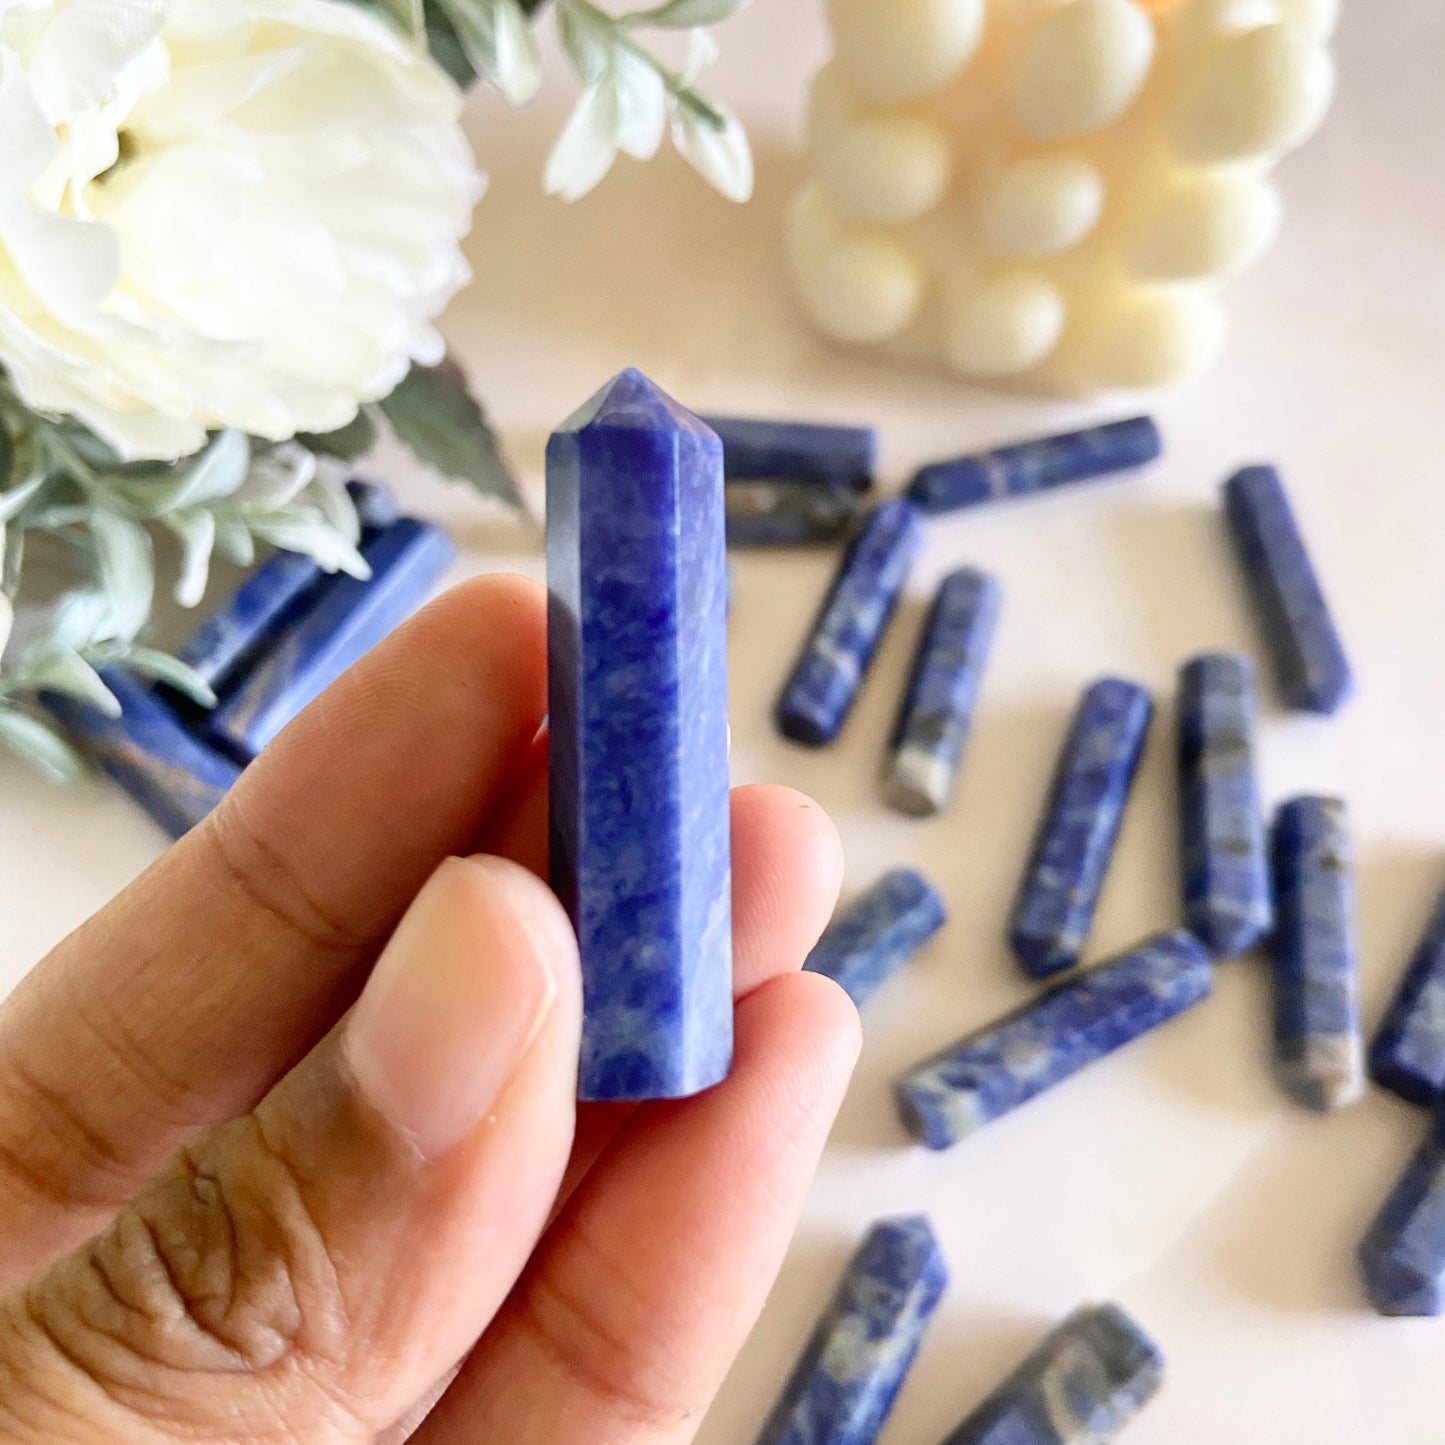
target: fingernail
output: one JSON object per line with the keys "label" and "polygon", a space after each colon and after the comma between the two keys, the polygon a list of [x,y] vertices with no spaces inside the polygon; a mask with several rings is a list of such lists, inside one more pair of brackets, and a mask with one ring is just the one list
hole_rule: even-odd
{"label": "fingernail", "polygon": [[563,913],[538,880],[517,865],[491,858],[448,859],[423,887],[384,950],[346,1026],[345,1049],[353,1075],[368,1100],[427,1156],[443,1153],[469,1136],[495,1105],[551,1009],[557,993],[556,968],[576,949]]}

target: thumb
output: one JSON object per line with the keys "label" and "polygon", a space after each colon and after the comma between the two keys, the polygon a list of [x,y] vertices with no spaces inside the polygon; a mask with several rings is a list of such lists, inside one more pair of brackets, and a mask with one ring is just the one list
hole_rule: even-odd
{"label": "thumb", "polygon": [[545,886],[522,868],[492,858],[445,862],[417,896],[350,1014],[250,1115],[201,1135],[103,1234],[0,1302],[0,1417],[23,1423],[16,1440],[370,1440],[399,1417],[470,1348],[511,1287],[542,1231],[568,1156],[573,1128],[580,994],[575,942],[564,912]]}

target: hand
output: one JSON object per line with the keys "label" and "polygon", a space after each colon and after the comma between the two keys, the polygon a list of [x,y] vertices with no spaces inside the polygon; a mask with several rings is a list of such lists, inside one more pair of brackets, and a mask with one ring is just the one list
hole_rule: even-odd
{"label": "hand", "polygon": [[669,1445],[690,1440],[772,1282],[859,1047],[855,1011],[830,981],[797,971],[836,898],[841,865],[838,838],[817,806],[781,787],[741,787],[733,796],[736,1064],[727,1082],[693,1100],[628,1107],[575,1105],[581,991],[574,936],[540,877],[546,860],[544,602],[535,584],[492,576],[459,587],[418,616],[333,687],[247,772],[220,809],[37,967],[0,1012],[0,1420],[4,1442],[350,1442],[412,1438],[427,1445]]}

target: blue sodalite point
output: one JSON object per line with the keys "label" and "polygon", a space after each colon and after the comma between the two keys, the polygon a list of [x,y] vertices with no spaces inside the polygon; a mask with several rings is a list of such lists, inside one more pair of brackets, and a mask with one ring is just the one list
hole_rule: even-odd
{"label": "blue sodalite point", "polygon": [[49,692],[41,700],[76,743],[173,838],[179,838],[212,810],[240,775],[238,766],[194,736],[158,693],[121,668],[106,668],[100,675],[123,708],[121,716],[113,719],[71,698]]}
{"label": "blue sodalite point", "polygon": [[937,1241],[925,1216],[881,1220],[870,1229],[850,1264],[831,1305],[819,1321],[756,1445],[873,1445],[910,1368],[927,1325],[948,1282],[948,1272]]}
{"label": "blue sodalite point", "polygon": [[1430,1132],[1386,1202],[1359,1248],[1359,1260],[1369,1298],[1380,1313],[1391,1316],[1438,1316],[1445,1312],[1445,1111],[1436,1111]]}
{"label": "blue sodalite point", "polygon": [[1042,979],[1076,964],[1087,939],[1153,715],[1153,704],[1145,689],[1122,679],[1103,679],[1086,690],[1078,707],[1060,757],[1012,915],[1008,940],[1026,973]]}
{"label": "blue sodalite point", "polygon": [[1149,417],[1137,417],[1088,429],[1019,443],[976,455],[930,464],[916,472],[907,490],[907,498],[927,514],[942,514],[996,500],[1030,494],[1135,468],[1157,459],[1163,446],[1154,422]]}
{"label": "blue sodalite point", "polygon": [[1359,1100],[1365,1087],[1358,998],[1358,968],[1351,862],[1344,803],[1334,798],[1301,797],[1280,807],[1272,836],[1277,924],[1273,938],[1275,1071],[1287,1092],[1311,1109],[1325,1111]]}
{"label": "blue sodalite point", "polygon": [[902,499],[891,499],[878,505],[845,555],[799,659],[775,707],[777,727],[785,737],[812,747],[832,743],[842,728],[922,544],[922,524],[918,512]]}
{"label": "blue sodalite point", "polygon": [[1410,1102],[1434,1107],[1445,1097],[1445,892],[1443,892],[1372,1045],[1369,1056],[1369,1074],[1378,1084]]}
{"label": "blue sodalite point", "polygon": [[1240,469],[1224,486],[1225,514],[1284,697],[1293,708],[1323,714],[1334,713],[1353,691],[1352,674],[1344,649],[1276,468],[1258,464]]}
{"label": "blue sodalite point", "polygon": [[913,870],[902,868],[887,873],[833,920],[805,962],[805,969],[834,978],[859,1007],[942,927],[947,917],[941,898],[927,880]]}
{"label": "blue sodalite point", "polygon": [[1204,999],[1211,989],[1211,962],[1196,940],[1182,930],[1160,934],[1114,960],[1078,974],[1003,1019],[926,1060],[899,1080],[895,1089],[902,1119],[911,1134],[929,1149],[946,1149],[1078,1071]]}
{"label": "blue sodalite point", "polygon": [[1000,608],[1001,591],[994,578],[968,567],[947,575],[936,594],[917,649],[891,742],[884,782],[885,797],[891,807],[914,817],[940,812],[950,796],[971,723]]}
{"label": "blue sodalite point", "polygon": [[586,1099],[643,1099],[689,1095],[718,1083],[731,1067],[732,997],[726,654],[726,572],[721,444],[710,430],[635,370],[617,376],[552,436],[547,450],[552,882],[578,929],[585,992],[579,1095]]}
{"label": "blue sodalite point", "polygon": [[1186,662],[1180,671],[1178,697],[1178,768],[1182,881],[1186,925],[1216,957],[1233,957],[1257,945],[1273,925],[1267,838],[1254,765],[1254,690],[1250,663],[1236,654],[1203,654]]}
{"label": "blue sodalite point", "polygon": [[872,486],[877,460],[877,436],[874,428],[707,415],[701,419],[720,439],[723,447],[725,479],[729,484],[774,480],[863,492]]}
{"label": "blue sodalite point", "polygon": [[1080,1308],[1042,1342],[989,1398],[949,1435],[943,1445],[1108,1445],[1164,1383],[1165,1361],[1158,1347],[1117,1305],[1107,1304]]}
{"label": "blue sodalite point", "polygon": [[868,508],[868,493],[845,487],[776,480],[730,482],[725,493],[727,543],[731,547],[791,547],[836,542],[851,533]]}

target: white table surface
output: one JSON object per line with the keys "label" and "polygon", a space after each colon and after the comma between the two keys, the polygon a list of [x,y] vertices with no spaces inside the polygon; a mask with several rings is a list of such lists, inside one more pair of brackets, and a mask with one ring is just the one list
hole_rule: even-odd
{"label": "white table surface", "polygon": [[[735,776],[795,783],[830,807],[846,839],[850,889],[897,862],[918,865],[944,892],[952,920],[922,957],[869,1004],[866,1049],[779,1287],[700,1438],[708,1445],[750,1442],[856,1237],[879,1214],[927,1209],[941,1234],[955,1278],[883,1439],[890,1445],[935,1445],[1051,1323],[1085,1299],[1116,1298],[1156,1336],[1171,1358],[1168,1385],[1126,1436],[1135,1445],[1436,1445],[1445,1439],[1445,1322],[1381,1321],[1365,1307],[1351,1250],[1422,1133],[1424,1116],[1384,1094],[1322,1121],[1291,1107],[1268,1077],[1268,980],[1258,959],[1223,966],[1210,1003],[942,1156],[910,1147],[889,1106],[888,1079],[907,1063],[1030,996],[1001,942],[1005,914],[1067,713],[1082,684],[1108,670],[1145,680],[1164,701],[1090,943],[1097,958],[1178,917],[1168,701],[1175,664],[1196,648],[1255,646],[1216,514],[1216,483],[1238,461],[1274,458],[1286,469],[1359,673],[1359,698],[1331,722],[1266,716],[1261,765],[1271,800],[1306,788],[1348,797],[1357,841],[1366,1016],[1376,1020],[1445,874],[1445,662],[1445,487],[1439,474],[1445,408],[1445,15],[1437,0],[1394,0],[1349,4],[1339,39],[1342,95],[1322,134],[1282,167],[1287,230],[1268,262],[1233,290],[1235,325],[1225,359],[1206,380],[1157,402],[1167,456],[1148,478],[932,524],[925,558],[842,743],[814,755],[773,735],[768,709],[835,560],[829,553],[738,554],[731,633]],[[884,485],[896,486],[918,462],[1118,410],[995,395],[829,350],[799,325],[777,266],[779,214],[801,171],[793,149],[805,83],[825,49],[817,4],[761,0],[722,31],[724,55],[711,84],[747,121],[758,155],[757,201],[742,210],[713,197],[671,156],[646,168],[624,161],[599,192],[569,209],[540,195],[541,164],[574,92],[557,71],[536,110],[516,117],[485,96],[472,103],[472,135],[494,181],[469,247],[478,277],[447,322],[537,496],[546,431],[611,373],[634,363],[695,408],[875,422],[882,430]],[[1000,575],[1007,603],[956,801],[935,822],[908,822],[879,805],[873,780],[920,611],[932,582],[965,560]],[[0,988],[141,869],[161,847],[152,826],[117,792],[63,794],[1,759],[0,775]],[[456,574],[504,568],[542,575],[542,556],[522,529],[399,461],[388,470],[409,506],[450,524],[463,550]]]}

